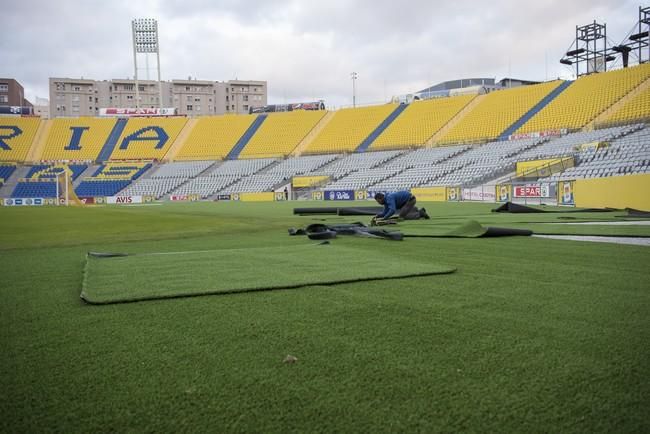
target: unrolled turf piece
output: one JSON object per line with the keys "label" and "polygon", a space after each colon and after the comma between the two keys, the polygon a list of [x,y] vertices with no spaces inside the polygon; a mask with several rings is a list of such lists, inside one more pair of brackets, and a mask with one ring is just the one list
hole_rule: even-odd
{"label": "unrolled turf piece", "polygon": [[343,283],[450,273],[456,271],[454,267],[436,264],[425,258],[420,260],[404,259],[382,250],[373,251],[337,244],[326,244],[310,245],[184,252],[154,253],[106,257],[87,255],[81,297],[85,301],[92,304],[107,304],[182,297],[305,287],[316,285],[330,285]]}

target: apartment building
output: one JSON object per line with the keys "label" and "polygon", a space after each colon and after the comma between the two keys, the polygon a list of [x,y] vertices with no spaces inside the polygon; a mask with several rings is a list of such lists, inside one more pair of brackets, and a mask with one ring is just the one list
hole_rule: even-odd
{"label": "apartment building", "polygon": [[157,81],[138,80],[138,91],[136,96],[135,81],[130,79],[116,79],[100,81],[87,79],[49,78],[50,102],[50,117],[58,117],[97,116],[100,108],[114,107],[123,108],[155,108],[161,106],[160,99],[162,94],[162,107],[173,107],[182,115],[194,116],[248,113],[249,108],[267,105],[267,83],[263,81],[235,80],[221,82],[192,79],[164,81],[159,84]]}

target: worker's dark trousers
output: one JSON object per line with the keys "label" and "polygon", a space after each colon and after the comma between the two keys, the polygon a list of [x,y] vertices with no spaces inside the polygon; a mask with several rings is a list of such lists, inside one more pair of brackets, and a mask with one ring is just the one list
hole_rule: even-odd
{"label": "worker's dark trousers", "polygon": [[406,203],[399,211],[399,217],[403,219],[409,220],[418,219],[420,216],[419,210],[415,207],[416,201],[415,196],[412,196],[410,200],[406,202]]}

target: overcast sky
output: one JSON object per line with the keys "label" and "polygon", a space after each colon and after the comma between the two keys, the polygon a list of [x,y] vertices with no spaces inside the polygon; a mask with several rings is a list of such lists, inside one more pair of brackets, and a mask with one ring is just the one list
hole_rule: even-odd
{"label": "overcast sky", "polygon": [[[48,97],[48,77],[105,79],[134,77],[130,23],[132,18],[156,18],[159,24],[162,78],[166,80],[194,77],[204,80],[252,79],[268,81],[269,104],[324,99],[329,107],[350,105],[352,101],[351,71],[357,72],[357,102],[361,104],[380,103],[395,95],[414,92],[439,82],[458,78],[491,77],[498,79],[508,76],[532,80],[571,78],[571,69],[557,63],[575,38],[575,27],[596,21],[607,24],[608,37],[613,44],[621,42],[637,21],[639,3],[626,0],[498,0],[488,1],[452,0],[293,0],[109,0],[4,0],[2,8],[3,36],[0,40],[1,76],[17,79],[24,86],[27,98]],[[140,70],[139,77],[146,77],[146,71]]]}

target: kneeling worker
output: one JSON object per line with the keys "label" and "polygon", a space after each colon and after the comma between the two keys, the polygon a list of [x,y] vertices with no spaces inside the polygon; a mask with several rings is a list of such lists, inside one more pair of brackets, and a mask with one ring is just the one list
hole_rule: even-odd
{"label": "kneeling worker", "polygon": [[409,191],[401,191],[397,192],[385,194],[383,193],[376,193],[374,199],[380,204],[384,206],[384,209],[382,213],[376,215],[373,220],[383,219],[387,219],[394,215],[399,210],[398,216],[402,219],[410,220],[414,220],[422,218],[429,219],[429,217],[424,208],[419,210],[415,207],[416,199]]}

